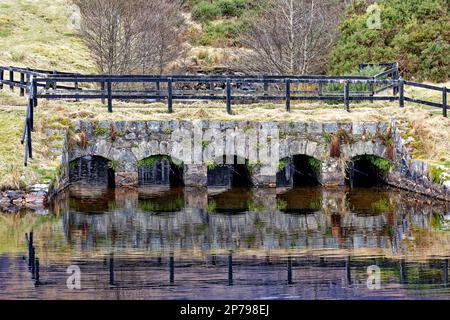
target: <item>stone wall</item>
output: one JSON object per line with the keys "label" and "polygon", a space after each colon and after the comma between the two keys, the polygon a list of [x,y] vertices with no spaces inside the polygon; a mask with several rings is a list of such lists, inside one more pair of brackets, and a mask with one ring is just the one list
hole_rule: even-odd
{"label": "stone wall", "polygon": [[405,140],[402,138],[401,131],[396,121],[392,121],[391,125],[394,143],[394,155],[395,165],[386,177],[386,182],[391,185],[399,188],[411,191],[443,200],[450,201],[450,185],[446,184],[437,184],[432,182],[429,176],[429,170],[432,165],[428,162],[412,159],[405,144]]}
{"label": "stone wall", "polygon": [[[320,160],[322,164],[318,174],[319,182],[325,186],[340,186],[345,184],[346,167],[348,160],[360,155],[371,154],[386,158],[386,147],[383,139],[389,132],[389,125],[385,122],[342,123],[332,122],[287,122],[283,123],[269,122],[229,122],[205,121],[100,122],[76,121],[74,134],[86,136],[86,145],[77,144],[69,147],[68,157],[69,161],[88,155],[105,157],[114,163],[116,174],[116,186],[124,186],[128,187],[137,185],[137,165],[139,161],[154,155],[166,155],[185,162],[184,180],[185,186],[207,186],[207,163],[221,158],[225,155],[236,156],[253,164],[251,176],[253,184],[258,187],[276,187],[277,161],[297,155],[305,155]],[[336,158],[330,157],[330,141],[334,135],[340,139],[340,156]],[[67,176],[61,180],[67,181]]]}

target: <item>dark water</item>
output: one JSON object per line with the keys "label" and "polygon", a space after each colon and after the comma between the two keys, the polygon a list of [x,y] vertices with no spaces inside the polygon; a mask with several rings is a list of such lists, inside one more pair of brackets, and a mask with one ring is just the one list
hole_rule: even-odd
{"label": "dark water", "polygon": [[[450,223],[448,206],[397,190],[377,189],[339,189],[299,188],[289,191],[257,189],[210,190],[180,189],[167,190],[143,189],[136,191],[97,189],[75,189],[60,197],[46,212],[0,213],[0,299],[30,298],[35,299],[439,299],[450,299],[448,276],[450,252]],[[36,254],[40,263],[40,285],[35,286],[27,264],[25,234],[33,229]],[[78,266],[81,272],[81,290],[71,290],[67,288],[68,266]],[[379,266],[380,288],[368,289],[368,266]]]}

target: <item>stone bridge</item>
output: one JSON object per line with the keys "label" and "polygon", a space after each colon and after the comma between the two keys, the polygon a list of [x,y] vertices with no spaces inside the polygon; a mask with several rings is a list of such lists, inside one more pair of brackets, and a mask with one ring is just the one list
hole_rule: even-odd
{"label": "stone bridge", "polygon": [[[64,156],[63,182],[69,179],[69,163],[80,158],[96,156],[106,159],[114,169],[116,186],[138,186],[138,169],[140,161],[153,156],[167,156],[184,163],[184,185],[189,186],[207,186],[208,167],[215,162],[220,162],[223,156],[235,157],[250,169],[250,177],[253,185],[259,187],[277,187],[277,172],[281,171],[279,162],[297,156],[303,156],[319,160],[321,165],[317,168],[317,181],[324,186],[337,186],[345,184],[346,168],[349,161],[360,155],[373,155],[383,158],[390,157],[386,141],[390,134],[390,127],[388,122],[341,123],[333,122],[288,122],[284,123],[268,122],[175,121],[125,122],[107,122],[76,121],[69,141],[78,141],[69,145]],[[333,154],[332,147],[333,142],[339,148],[338,154]],[[224,162],[228,164],[227,157]]]}

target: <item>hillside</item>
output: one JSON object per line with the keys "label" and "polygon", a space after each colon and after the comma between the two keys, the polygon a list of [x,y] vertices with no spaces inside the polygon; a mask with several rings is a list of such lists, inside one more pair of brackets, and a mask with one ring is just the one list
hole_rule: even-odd
{"label": "hillside", "polygon": [[72,13],[72,8],[69,0],[1,0],[0,5],[0,65],[10,65],[76,72],[89,72],[95,70],[90,60],[88,51],[79,37],[76,30],[70,28],[69,19]]}

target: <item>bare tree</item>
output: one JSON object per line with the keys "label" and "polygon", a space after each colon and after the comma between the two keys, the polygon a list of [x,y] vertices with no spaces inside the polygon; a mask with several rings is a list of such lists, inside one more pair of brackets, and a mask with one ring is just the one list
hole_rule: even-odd
{"label": "bare tree", "polygon": [[181,1],[176,0],[74,0],[75,4],[79,6],[82,18],[81,25],[81,31],[83,39],[90,50],[99,73],[118,74],[139,72],[150,73],[162,73],[167,65],[178,58],[182,51],[180,41],[182,33],[183,19],[180,14]]}
{"label": "bare tree", "polygon": [[249,49],[239,62],[239,66],[248,72],[274,74],[305,74],[321,72],[324,68],[326,55],[336,39],[339,20],[345,9],[345,1],[337,0],[270,0],[268,5],[261,9],[261,14],[241,36],[241,40],[244,46]]}
{"label": "bare tree", "polygon": [[139,45],[139,52],[141,60],[141,67],[144,72],[148,72],[162,74],[170,63],[175,61],[185,53],[183,46],[184,40],[184,19],[180,14],[182,5],[182,1],[178,0],[170,0],[148,1],[144,1],[148,15],[144,22],[144,32],[141,43]]}

